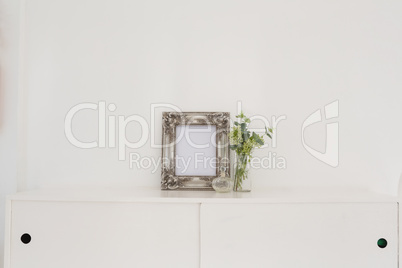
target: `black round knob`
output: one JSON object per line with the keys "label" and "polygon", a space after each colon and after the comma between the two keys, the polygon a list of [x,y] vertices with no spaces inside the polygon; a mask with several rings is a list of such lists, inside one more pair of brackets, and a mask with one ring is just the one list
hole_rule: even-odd
{"label": "black round knob", "polygon": [[385,248],[387,245],[387,240],[383,238],[380,238],[377,242],[378,247],[383,248]]}
{"label": "black round knob", "polygon": [[31,242],[31,236],[28,234],[26,233],[22,235],[21,238],[22,243],[27,244]]}

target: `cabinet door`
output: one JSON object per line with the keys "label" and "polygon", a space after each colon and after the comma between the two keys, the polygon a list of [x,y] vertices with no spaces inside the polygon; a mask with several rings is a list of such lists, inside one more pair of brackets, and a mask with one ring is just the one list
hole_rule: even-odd
{"label": "cabinet door", "polygon": [[[74,202],[46,202],[12,201],[11,250],[11,268],[87,268],[94,267],[98,268],[153,267],[199,267],[199,204],[122,203]],[[31,241],[25,245],[21,240],[21,236],[26,233],[31,236]]]}
{"label": "cabinet door", "polygon": [[[397,268],[398,246],[398,220],[397,203],[336,203],[314,204],[308,204],[202,204],[201,209],[201,267],[207,268],[220,267],[234,267],[313,268],[376,268],[380,267]],[[380,248],[377,243],[380,238],[386,239],[388,245],[384,248]]]}

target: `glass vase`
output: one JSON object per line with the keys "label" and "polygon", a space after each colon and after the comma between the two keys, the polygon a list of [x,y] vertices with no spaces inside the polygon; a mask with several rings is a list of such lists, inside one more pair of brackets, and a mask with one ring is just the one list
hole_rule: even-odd
{"label": "glass vase", "polygon": [[251,191],[251,187],[252,185],[251,180],[248,176],[249,170],[249,161],[250,159],[248,155],[243,155],[245,154],[239,155],[235,154],[235,159],[233,167],[233,173],[232,171],[234,184],[233,190],[236,192],[249,192]]}

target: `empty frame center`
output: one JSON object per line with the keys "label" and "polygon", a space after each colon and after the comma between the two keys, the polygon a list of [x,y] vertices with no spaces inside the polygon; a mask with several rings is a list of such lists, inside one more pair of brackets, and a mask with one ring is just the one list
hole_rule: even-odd
{"label": "empty frame center", "polygon": [[217,176],[216,165],[217,161],[216,140],[216,125],[178,125],[176,127],[175,174],[177,176]]}

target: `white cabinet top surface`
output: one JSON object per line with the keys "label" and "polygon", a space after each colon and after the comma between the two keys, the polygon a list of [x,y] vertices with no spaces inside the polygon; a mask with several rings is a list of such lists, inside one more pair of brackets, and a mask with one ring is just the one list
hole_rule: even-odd
{"label": "white cabinet top surface", "polygon": [[9,196],[10,200],[53,201],[76,201],[99,202],[146,202],[191,203],[297,203],[352,202],[397,202],[398,198],[395,196],[354,189],[324,189],[320,188],[308,189],[271,188],[255,189],[248,193],[232,192],[223,194],[212,191],[163,191],[158,188],[146,187],[126,187],[122,186],[94,187],[82,186],[80,187],[54,188],[49,188],[20,192],[13,195]]}

